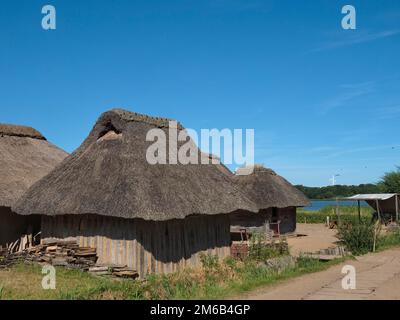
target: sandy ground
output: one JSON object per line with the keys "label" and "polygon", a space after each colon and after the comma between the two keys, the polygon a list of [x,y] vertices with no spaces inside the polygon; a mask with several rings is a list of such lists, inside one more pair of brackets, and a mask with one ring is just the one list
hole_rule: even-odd
{"label": "sandy ground", "polygon": [[[365,255],[354,260],[349,260],[341,264],[320,272],[306,275],[285,281],[275,285],[259,289],[237,298],[242,299],[269,300],[328,300],[341,299],[359,300],[400,299],[400,248],[397,248],[377,253]],[[307,235],[298,237],[288,238],[289,246],[293,255],[298,255],[302,253],[313,253],[323,249],[336,246],[336,230],[329,229],[322,224],[297,224],[297,233]],[[342,280],[345,275],[342,271],[342,268],[347,265],[354,266],[356,273],[356,288],[348,290],[342,289]]]}
{"label": "sandy ground", "polygon": [[335,242],[339,239],[335,238],[336,230],[327,228],[324,224],[297,224],[297,228],[296,231],[298,235],[305,235],[307,236],[289,237],[288,240],[288,244],[292,255],[297,256],[302,253],[314,253],[322,249],[326,249],[330,247],[334,247],[336,246]]}

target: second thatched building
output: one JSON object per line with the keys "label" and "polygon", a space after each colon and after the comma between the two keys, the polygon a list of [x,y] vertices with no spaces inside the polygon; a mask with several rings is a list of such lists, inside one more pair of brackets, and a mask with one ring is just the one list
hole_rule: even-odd
{"label": "second thatched building", "polygon": [[255,166],[238,169],[235,174],[231,176],[237,184],[257,205],[259,210],[257,214],[244,210],[240,210],[231,215],[232,232],[245,229],[250,231],[257,230],[262,231],[265,227],[269,228],[277,234],[286,234],[295,232],[296,228],[296,213],[297,207],[303,207],[309,205],[309,200],[304,194],[293,186],[285,179],[277,174],[272,170],[256,164]]}

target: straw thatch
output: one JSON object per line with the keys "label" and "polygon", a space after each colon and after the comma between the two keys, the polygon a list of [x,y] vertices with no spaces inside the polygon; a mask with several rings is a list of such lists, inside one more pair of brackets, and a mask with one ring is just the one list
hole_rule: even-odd
{"label": "straw thatch", "polygon": [[210,163],[214,164],[217,168],[219,170],[226,175],[230,177],[231,177],[234,175],[232,171],[223,163],[221,161],[220,157],[217,156],[213,154],[206,154],[204,153],[202,154],[209,158]]}
{"label": "straw thatch", "polygon": [[150,165],[146,159],[146,151],[154,142],[146,141],[146,134],[150,129],[161,128],[167,135],[169,124],[168,119],[154,118],[119,109],[113,109],[101,115],[87,138],[80,147],[52,172],[33,186],[20,200],[14,208],[17,213],[24,214],[64,215],[69,214],[96,214],[107,216],[125,218],[141,218],[147,220],[161,221],[184,218],[189,215],[198,214],[206,214],[211,215],[231,212],[240,209],[257,211],[255,204],[245,196],[226,174],[222,173],[215,165],[189,164],[162,164]]}
{"label": "straw thatch", "polygon": [[232,179],[249,195],[249,197],[258,205],[259,209],[263,209],[275,207],[277,208],[296,207],[301,207],[309,205],[310,201],[303,193],[294,187],[285,179],[277,174],[272,170],[256,164],[255,166],[238,169]]}
{"label": "straw thatch", "polygon": [[67,153],[47,141],[41,133],[30,127],[0,124],[0,206],[5,207],[11,207],[22,194],[35,182],[48,173],[67,156]]}

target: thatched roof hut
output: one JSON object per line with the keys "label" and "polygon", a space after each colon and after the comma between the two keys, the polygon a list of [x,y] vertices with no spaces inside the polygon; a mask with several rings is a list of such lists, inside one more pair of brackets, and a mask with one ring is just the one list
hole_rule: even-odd
{"label": "thatched roof hut", "polygon": [[256,166],[242,168],[238,169],[232,178],[243,191],[257,204],[259,211],[259,215],[247,214],[242,211],[236,215],[232,215],[232,225],[238,227],[260,227],[267,221],[274,223],[279,223],[280,233],[294,232],[296,226],[296,207],[301,207],[306,206],[310,203],[306,196],[285,179],[277,174],[272,170],[261,165],[254,165]]}
{"label": "thatched roof hut", "polygon": [[17,216],[11,212],[10,208],[27,189],[35,182],[44,176],[48,173],[67,156],[67,153],[54,145],[48,142],[44,136],[36,130],[30,127],[5,124],[0,124],[0,222],[0,245],[4,245],[9,242],[15,241],[26,228],[27,220]]}
{"label": "thatched roof hut", "polygon": [[233,178],[236,183],[246,192],[253,201],[258,205],[259,209],[263,209],[271,207],[283,208],[288,207],[301,207],[309,205],[309,199],[300,191],[284,178],[276,174],[273,170],[260,165],[256,165],[253,167],[239,168]]}
{"label": "thatched roof hut", "polygon": [[[229,220],[226,214],[239,209],[257,211],[255,204],[245,196],[233,182],[213,164],[149,164],[146,158],[147,149],[154,143],[146,140],[146,136],[149,130],[157,128],[163,130],[168,138],[169,119],[150,117],[120,109],[113,109],[101,115],[84,143],[52,172],[34,185],[20,200],[14,209],[22,215],[39,214],[52,217],[43,219],[42,233],[44,237],[77,237],[80,243],[96,247],[101,261],[114,263],[120,260],[136,269],[143,275],[151,271],[163,272],[175,270],[178,266],[187,262],[192,265],[198,263],[198,252],[209,250],[224,257],[229,251]],[[114,246],[114,241],[123,240],[123,253],[111,250],[100,240],[106,238],[111,241],[110,246]],[[88,240],[88,234],[81,233],[80,222],[73,226],[77,219],[86,219],[87,232],[98,240]],[[190,138],[189,142],[201,154]],[[126,249],[131,247],[138,243],[137,249]],[[65,221],[63,217],[69,219],[71,223]],[[178,124],[179,131],[184,129]],[[136,259],[137,254],[143,258]]]}

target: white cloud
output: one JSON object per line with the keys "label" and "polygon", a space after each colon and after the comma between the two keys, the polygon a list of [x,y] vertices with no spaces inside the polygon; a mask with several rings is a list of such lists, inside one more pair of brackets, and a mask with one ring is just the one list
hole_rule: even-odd
{"label": "white cloud", "polygon": [[351,36],[346,36],[342,33],[341,35],[342,39],[328,42],[314,49],[312,52],[316,52],[334,49],[364,43],[370,42],[390,37],[395,36],[400,34],[400,30],[388,30],[384,31],[372,33],[372,32],[367,33],[363,33],[359,31],[353,31],[356,33],[349,35]]}
{"label": "white cloud", "polygon": [[323,102],[318,106],[318,110],[321,114],[325,114],[333,109],[344,106],[349,105],[350,102],[360,97],[365,96],[371,93],[375,90],[375,82],[371,81],[355,84],[345,84],[341,85],[342,92],[334,97],[327,100]]}

